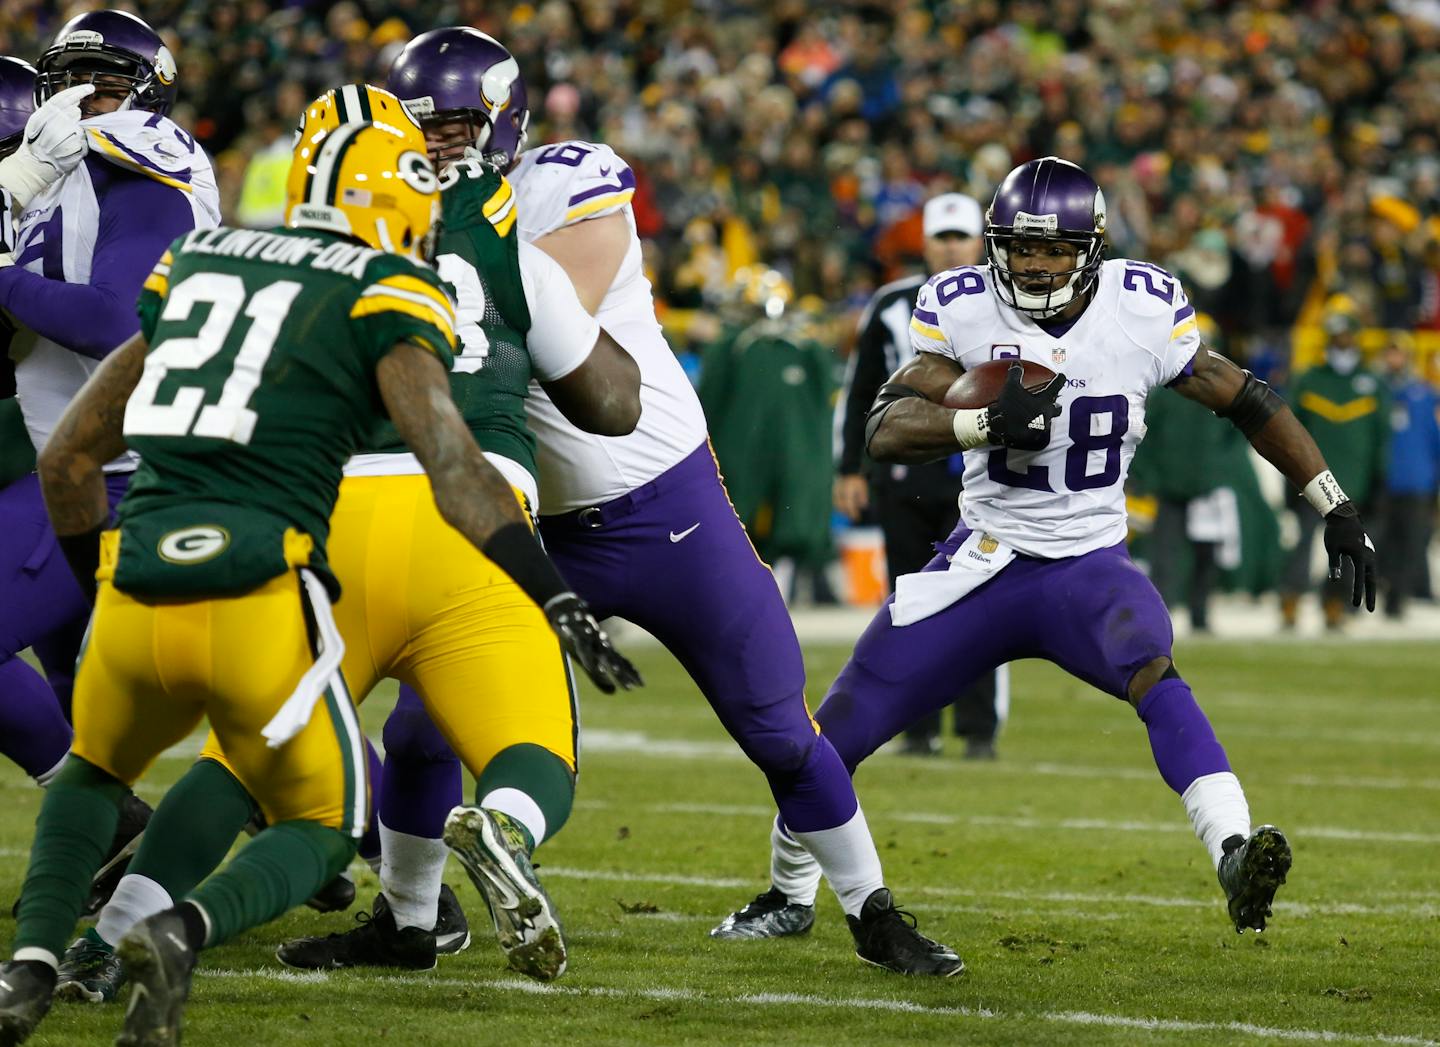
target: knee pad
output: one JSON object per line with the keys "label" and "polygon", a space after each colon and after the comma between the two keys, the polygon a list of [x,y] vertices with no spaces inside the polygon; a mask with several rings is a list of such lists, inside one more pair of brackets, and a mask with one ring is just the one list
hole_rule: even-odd
{"label": "knee pad", "polygon": [[802,731],[762,729],[747,732],[739,736],[738,740],[747,757],[769,777],[790,777],[800,772],[813,752],[818,737],[812,729]]}
{"label": "knee pad", "polygon": [[387,762],[393,759],[421,763],[458,763],[458,758],[424,709],[416,703],[398,705],[384,724],[382,736]]}

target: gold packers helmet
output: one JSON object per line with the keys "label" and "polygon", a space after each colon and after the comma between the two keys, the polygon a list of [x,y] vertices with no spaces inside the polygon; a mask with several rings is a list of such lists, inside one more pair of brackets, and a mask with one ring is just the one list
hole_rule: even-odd
{"label": "gold packers helmet", "polygon": [[397,96],[387,90],[367,84],[349,84],[328,91],[314,99],[305,109],[296,132],[296,147],[312,141],[318,136],[329,133],[346,122],[371,122],[392,127],[403,134],[412,135],[419,151],[425,152],[424,136],[418,123]]}
{"label": "gold packers helmet", "polygon": [[397,129],[371,122],[346,123],[305,143],[297,143],[287,184],[286,219],[287,227],[320,229],[352,236],[375,248],[424,262],[432,261],[439,226],[440,204],[438,179],[422,147]]}

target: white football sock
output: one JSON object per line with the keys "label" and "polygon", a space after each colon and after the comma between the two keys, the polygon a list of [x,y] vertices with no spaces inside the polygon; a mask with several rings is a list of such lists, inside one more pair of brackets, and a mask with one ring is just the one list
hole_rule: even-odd
{"label": "white football sock", "polygon": [[58,971],[58,959],[48,950],[38,947],[27,947],[16,950],[12,958],[16,962],[41,962]]}
{"label": "white football sock", "polygon": [[545,840],[547,826],[545,817],[541,809],[531,796],[521,790],[511,787],[502,787],[493,790],[480,799],[481,808],[502,812],[521,823],[529,833],[536,847]]}
{"label": "white football sock", "polygon": [[[69,753],[68,750],[54,766],[38,775],[36,775],[34,779],[39,786],[43,788],[48,786],[64,767],[68,759]],[[4,220],[4,216],[0,214],[0,220]]]}
{"label": "white football sock", "polygon": [[143,875],[127,873],[120,881],[110,899],[103,908],[96,926],[96,932],[108,944],[114,946],[135,924],[172,906],[173,900],[167,890],[157,882]]}
{"label": "white football sock", "polygon": [[771,867],[771,881],[773,886],[781,891],[791,903],[814,906],[818,887],[822,874],[820,866],[806,848],[783,830],[781,821],[778,816],[772,824],[771,835],[772,852]]}
{"label": "white football sock", "polygon": [[379,875],[381,884],[398,928],[413,926],[433,930],[438,918],[438,901],[445,865],[449,852],[443,840],[411,835],[390,829],[381,821],[380,828],[382,863]]}
{"label": "white football sock", "polygon": [[808,832],[791,831],[791,835],[812,854],[838,898],[846,915],[857,916],[869,895],[884,886],[881,864],[862,809],[858,806],[850,820],[834,828]]}
{"label": "white football sock", "polygon": [[1197,778],[1183,792],[1182,801],[1197,836],[1206,847],[1217,870],[1223,854],[1223,842],[1231,836],[1238,835],[1248,838],[1251,831],[1250,815],[1246,798],[1237,777],[1230,771],[1214,773]]}

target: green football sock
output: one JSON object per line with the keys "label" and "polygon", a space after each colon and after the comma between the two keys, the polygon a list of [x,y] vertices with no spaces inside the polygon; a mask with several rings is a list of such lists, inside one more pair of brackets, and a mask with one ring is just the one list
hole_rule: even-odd
{"label": "green football sock", "polygon": [[45,792],[19,908],[14,946],[17,951],[30,948],[41,949],[61,957],[90,890],[92,876],[102,865],[116,829],[120,805],[130,790],[126,785],[108,773],[73,754]]}
{"label": "green football sock", "polygon": [[357,840],[339,831],[308,821],[287,821],[265,829],[246,845],[229,865],[190,894],[188,899],[198,905],[209,919],[210,931],[206,947],[217,945],[250,928],[260,925],[303,903],[346,867],[356,852]]}
{"label": "green football sock", "polygon": [[177,900],[188,894],[224,861],[239,834],[258,809],[255,803],[238,779],[216,760],[200,759],[172,786],[154,812],[128,872],[154,880]]}
{"label": "green football sock", "polygon": [[[524,826],[533,847],[555,835],[565,823],[571,813],[575,789],[575,777],[563,759],[543,747],[530,743],[523,743],[506,748],[496,755],[483,770],[477,780],[475,795],[479,806],[492,806],[510,815]],[[544,820],[543,832],[537,834],[524,814],[506,804],[486,804],[485,799],[497,790],[514,789],[530,799],[539,810]]]}

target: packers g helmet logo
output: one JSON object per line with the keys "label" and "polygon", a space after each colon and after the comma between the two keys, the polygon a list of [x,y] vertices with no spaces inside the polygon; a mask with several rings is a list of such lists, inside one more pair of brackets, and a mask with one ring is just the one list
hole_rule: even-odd
{"label": "packers g helmet logo", "polygon": [[221,554],[230,544],[230,534],[224,527],[211,525],[202,525],[174,531],[162,536],[157,545],[158,555],[167,562],[190,565],[206,562]]}
{"label": "packers g helmet logo", "polygon": [[428,195],[437,192],[440,188],[440,182],[427,156],[416,151],[406,151],[401,154],[397,162],[397,171],[404,182],[417,192]]}

